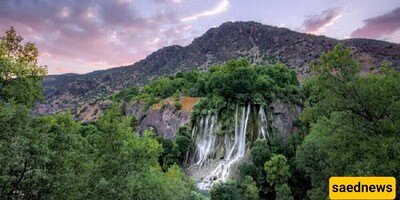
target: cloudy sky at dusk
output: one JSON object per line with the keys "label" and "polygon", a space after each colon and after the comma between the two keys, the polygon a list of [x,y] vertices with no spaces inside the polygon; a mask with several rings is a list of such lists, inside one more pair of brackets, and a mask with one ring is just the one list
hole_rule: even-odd
{"label": "cloudy sky at dusk", "polygon": [[200,36],[211,27],[217,26],[227,21],[255,21],[265,24],[289,28],[296,31],[316,34],[320,34],[339,39],[352,38],[371,38],[400,43],[400,0],[308,0],[304,1],[286,0],[130,0],[67,0],[63,1],[45,0],[0,0],[0,31],[2,35],[10,26],[14,26],[17,32],[27,41],[32,41],[38,46],[40,53],[40,64],[48,65],[49,74],[71,73],[84,73],[96,70],[131,64],[144,58],[152,52],[162,47],[175,44],[182,45],[188,45],[196,37]]}

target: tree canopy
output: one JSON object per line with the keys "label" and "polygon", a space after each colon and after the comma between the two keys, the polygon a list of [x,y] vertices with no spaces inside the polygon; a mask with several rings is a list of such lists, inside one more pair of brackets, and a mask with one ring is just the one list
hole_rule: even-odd
{"label": "tree canopy", "polygon": [[[89,124],[82,124],[74,120],[70,113],[42,116],[32,116],[30,108],[42,97],[41,79],[46,73],[45,67],[37,66],[38,49],[32,44],[21,45],[22,37],[17,35],[12,27],[0,41],[0,161],[0,193],[1,199],[115,199],[177,199],[203,199],[203,195],[198,193],[192,181],[184,175],[181,169],[175,165],[167,165],[164,173],[158,161],[163,148],[154,137],[139,137],[132,129],[132,117],[123,116],[119,105],[114,105],[96,122]],[[178,144],[186,144],[186,140],[182,137]],[[136,90],[129,90],[127,94],[134,94]],[[185,146],[178,149],[185,150]]]}
{"label": "tree canopy", "polygon": [[42,95],[41,79],[47,74],[47,70],[45,66],[39,66],[37,62],[38,54],[39,56],[38,50],[34,44],[29,42],[25,44],[21,44],[23,40],[21,36],[17,35],[13,27],[11,27],[10,30],[6,31],[6,35],[0,38],[0,99],[3,101],[14,101],[31,107],[37,100],[41,99]]}
{"label": "tree canopy", "polygon": [[300,166],[311,178],[313,187],[309,192],[310,199],[325,199],[328,194],[327,187],[329,177],[334,176],[389,176],[400,177],[400,142],[400,84],[400,73],[392,69],[387,63],[382,67],[380,74],[360,75],[360,64],[351,58],[349,49],[345,49],[341,44],[331,51],[322,55],[320,60],[312,65],[312,76],[305,84],[305,89],[308,94],[305,110],[301,117],[302,121],[310,125],[310,132],[296,154]]}

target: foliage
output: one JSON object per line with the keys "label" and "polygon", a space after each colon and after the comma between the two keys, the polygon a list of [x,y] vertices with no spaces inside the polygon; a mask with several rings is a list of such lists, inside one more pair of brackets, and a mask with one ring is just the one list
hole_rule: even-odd
{"label": "foliage", "polygon": [[176,109],[177,110],[181,110],[182,108],[182,103],[181,105],[180,101],[175,101],[174,105]]}
{"label": "foliage", "polygon": [[256,166],[252,163],[243,163],[245,162],[241,163],[237,166],[238,168],[239,174],[241,178],[243,178],[247,176],[249,176],[258,181],[259,173],[260,172],[259,167]]}
{"label": "foliage", "polygon": [[281,185],[287,183],[287,182],[290,177],[290,169],[287,162],[287,158],[283,155],[278,154],[271,157],[271,159],[265,163],[264,168],[267,174],[267,179],[270,185]]}
{"label": "foliage", "polygon": [[152,168],[157,167],[157,157],[161,150],[160,146],[154,139],[146,137],[138,138],[133,134],[130,125],[130,119],[126,117],[122,117],[119,107],[115,106],[108,111],[98,122],[98,128],[100,132],[100,137],[98,143],[98,150],[95,159],[96,165],[93,172],[91,188],[92,196],[97,199],[113,199],[120,198],[124,199],[129,198],[133,195],[134,191],[131,186],[138,174],[145,173]]}
{"label": "foliage", "polygon": [[389,176],[400,177],[399,164],[400,166],[400,147],[398,142],[400,138],[400,86],[398,82],[400,78],[400,73],[393,70],[387,65],[381,68],[381,74],[372,74],[360,77],[360,68],[358,63],[350,58],[350,49],[345,49],[339,44],[334,50],[322,55],[320,60],[312,66],[312,77],[305,85],[308,97],[305,110],[301,117],[302,121],[310,124],[310,132],[297,152],[297,159],[299,167],[311,178],[313,189],[309,191],[309,198],[314,199],[325,199],[328,194],[327,180],[332,176]]}
{"label": "foliage", "polygon": [[139,99],[145,102],[149,106],[159,102],[163,99],[173,96],[178,96],[183,95],[195,97],[206,96],[206,86],[205,88],[206,80],[205,73],[201,73],[194,71],[186,73],[179,73],[175,76],[164,77],[151,82],[144,87],[142,89],[137,96],[132,99],[137,100]]}
{"label": "foliage", "polygon": [[241,181],[240,185],[243,190],[243,196],[245,200],[258,200],[259,198],[259,190],[257,187],[256,183],[251,176],[247,176]]}
{"label": "foliage", "polygon": [[223,182],[217,181],[213,183],[212,188],[211,186],[210,194],[211,200],[229,200],[244,199],[243,196],[243,192],[241,188],[240,189],[236,181],[232,180],[227,180],[229,181]]}
{"label": "foliage", "polygon": [[257,140],[251,150],[251,154],[254,165],[258,166],[259,167],[264,167],[265,162],[267,162],[272,156],[272,152],[267,143],[267,140],[263,139],[264,140]]}
{"label": "foliage", "polygon": [[[238,102],[252,102],[256,104],[267,104],[278,98],[299,103],[301,98],[300,87],[294,71],[281,64],[261,66],[256,66],[250,65],[248,61],[244,59],[230,61],[222,65],[211,67],[208,72],[201,73],[196,71],[185,73],[179,73],[175,75],[158,79],[145,86],[133,100],[142,100],[149,106],[159,102],[163,99],[174,96],[176,101],[181,96],[204,97],[194,110],[194,115],[202,114],[204,110],[209,110],[213,109],[218,110],[225,107],[227,102],[231,101]],[[123,99],[125,94],[121,93],[116,95]],[[175,103],[177,108],[181,107],[179,103]]]}
{"label": "foliage", "polygon": [[181,164],[185,161],[185,157],[188,152],[189,151],[194,147],[193,142],[191,137],[189,136],[188,131],[188,127],[179,127],[178,133],[175,139],[175,141],[169,140],[171,139],[166,139],[160,136],[155,138],[162,146],[162,152],[159,157],[159,162],[163,169],[164,171],[175,164]]}
{"label": "foliage", "polygon": [[[167,190],[171,193],[170,197],[165,199],[188,199],[194,194],[190,191],[194,189],[195,185],[194,184],[191,180],[186,177],[185,174],[181,168],[177,165],[172,165],[163,176],[166,178],[167,184],[166,182]],[[197,198],[199,198],[200,194],[196,194]]]}
{"label": "foliage", "polygon": [[1,130],[0,151],[2,155],[1,168],[1,188],[0,192],[1,196],[9,198],[16,198],[39,199],[47,198],[54,199],[65,199],[73,194],[77,198],[83,198],[84,193],[80,188],[87,188],[87,180],[86,175],[89,169],[88,164],[86,166],[88,145],[79,133],[79,124],[74,121],[70,115],[66,114],[36,118],[31,117],[27,108],[21,105],[7,103],[1,105],[1,121],[4,126]]}
{"label": "foliage", "polygon": [[247,176],[243,178],[240,183],[235,181],[236,180],[229,180],[225,182],[218,181],[214,182],[210,191],[210,196],[212,200],[232,200],[236,199],[253,200],[258,200],[259,198],[259,190],[257,187],[256,183],[251,176]]}
{"label": "foliage", "polygon": [[282,185],[276,186],[276,199],[279,200],[294,200],[293,196],[291,195],[291,191],[289,186],[286,184],[280,184]]}
{"label": "foliage", "polygon": [[257,140],[252,146],[250,154],[253,162],[251,163],[241,163],[238,167],[241,179],[245,179],[245,176],[250,176],[254,179],[259,190],[260,197],[264,199],[276,199],[277,191],[277,186],[281,186],[282,184],[277,185],[267,179],[268,174],[263,167],[266,162],[271,162],[272,157],[280,154],[288,159],[284,168],[290,169],[287,175],[289,179],[285,178],[286,182],[282,183],[287,184],[293,193],[293,197],[296,199],[304,199],[306,195],[306,191],[311,188],[308,178],[304,176],[304,172],[299,168],[295,158],[297,147],[302,143],[303,139],[302,134],[294,134],[283,140],[274,140],[268,141],[263,139],[261,140]]}
{"label": "foliage", "polygon": [[219,111],[223,109],[227,109],[228,102],[245,103],[250,103],[263,105],[267,105],[279,98],[285,100],[299,103],[302,97],[300,90],[299,83],[293,70],[288,69],[285,65],[281,64],[270,65],[262,66],[250,65],[248,61],[244,59],[237,60],[233,60],[223,65],[212,67],[206,75],[207,79],[206,87],[209,92],[198,104],[196,104],[192,113],[192,118],[196,118],[200,115],[205,115],[206,111],[213,110]]}
{"label": "foliage", "polygon": [[2,102],[0,108],[0,155],[1,159],[0,164],[1,173],[0,186],[0,196],[10,199],[13,198],[17,198],[23,195],[29,198],[35,199],[40,197],[41,190],[46,190],[41,183],[46,182],[46,176],[40,169],[47,164],[45,157],[48,153],[46,146],[41,146],[40,136],[34,133],[33,128],[29,126],[32,120],[28,110],[25,106]]}
{"label": "foliage", "polygon": [[0,38],[0,100],[9,102],[13,101],[32,107],[36,101],[42,99],[41,79],[47,74],[46,66],[38,66],[37,61],[38,51],[33,43],[20,44],[23,40],[21,36],[17,35],[13,27],[11,27],[10,30],[6,31],[6,35]]}
{"label": "foliage", "polygon": [[[379,74],[361,76],[359,63],[351,59],[350,51],[339,44],[333,51],[323,54],[319,61],[312,64],[312,77],[305,82],[301,92],[294,72],[282,65],[252,66],[245,60],[235,60],[212,68],[206,73],[195,72],[181,73],[154,81],[140,90],[133,88],[121,92],[112,97],[114,101],[128,101],[132,99],[141,99],[150,105],[170,96],[177,102],[182,95],[203,97],[194,109],[193,116],[197,117],[212,111],[225,111],[225,115],[233,114],[232,105],[250,103],[262,105],[270,103],[278,98],[298,103],[304,93],[307,97],[305,102],[306,108],[299,123],[299,133],[284,140],[258,140],[252,145],[251,152],[252,163],[239,164],[240,176],[239,181],[214,182],[210,192],[211,199],[326,199],[329,176],[393,176],[400,180],[400,84],[400,73],[390,68],[386,63]],[[97,122],[82,124],[75,121],[69,113],[46,116],[32,116],[30,108],[42,97],[40,81],[46,73],[45,67],[37,65],[38,50],[32,43],[21,45],[22,39],[12,27],[0,40],[0,196],[5,199],[206,199],[195,188],[193,181],[187,178],[178,165],[185,161],[187,153],[193,150],[194,144],[188,127],[181,127],[174,141],[155,136],[151,130],[146,130],[141,137],[132,132],[138,120],[123,115],[119,106],[112,106]],[[304,195],[308,189],[308,198]]]}
{"label": "foliage", "polygon": [[174,164],[180,163],[179,162],[179,160],[180,152],[177,146],[172,140],[163,138],[162,136],[159,136],[155,139],[161,144],[162,148],[162,152],[159,157],[159,162],[162,167],[163,171],[167,169]]}
{"label": "foliage", "polygon": [[125,101],[125,102],[129,101],[139,93],[139,89],[136,87],[134,86],[128,89],[124,90],[123,90],[116,94],[111,97],[112,100],[116,102],[118,102]]}
{"label": "foliage", "polygon": [[[189,199],[194,196],[198,199],[204,199],[202,195],[197,192],[192,181],[185,177],[181,169],[175,165],[163,172],[158,162],[162,150],[160,145],[154,138],[154,134],[150,133],[143,137],[138,137],[132,130],[132,118],[123,116],[119,106],[113,106],[96,122],[84,125],[75,121],[70,113],[39,117],[31,115],[30,105],[39,97],[40,93],[26,93],[28,101],[21,101],[13,96],[18,90],[14,91],[0,100],[0,195],[2,199],[145,199]],[[36,56],[35,51],[17,51],[13,47],[24,48],[26,47],[15,46],[13,42],[6,43],[2,41],[2,45],[13,50],[5,57],[1,57],[2,61],[7,60],[16,65],[24,62],[28,68],[25,72],[32,75],[36,69],[29,70],[36,67]],[[24,74],[14,74],[15,80],[25,79]],[[23,38],[17,37],[13,41],[19,42]],[[186,141],[181,139],[180,144],[185,144]]]}
{"label": "foliage", "polygon": [[227,100],[232,99],[238,100],[240,102],[254,102],[262,104],[271,102],[276,98],[291,98],[295,99],[297,94],[299,94],[299,83],[297,80],[295,72],[286,68],[286,66],[279,64],[267,66],[251,66],[247,60],[242,59],[240,60],[233,60],[224,65],[214,67],[210,69],[209,91],[213,91],[213,93],[223,97]]}

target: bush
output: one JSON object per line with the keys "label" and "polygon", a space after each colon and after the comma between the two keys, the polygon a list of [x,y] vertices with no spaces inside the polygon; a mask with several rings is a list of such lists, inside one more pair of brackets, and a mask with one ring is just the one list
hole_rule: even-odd
{"label": "bush", "polygon": [[277,186],[275,190],[276,190],[276,199],[281,200],[292,200],[294,199],[291,193],[291,191],[288,185],[287,184],[284,184]]}
{"label": "bush", "polygon": [[175,105],[176,110],[181,110],[182,109],[182,105],[180,101],[175,101],[174,107]]}
{"label": "bush", "polygon": [[214,182],[211,188],[210,193],[211,200],[230,200],[243,199],[243,193],[242,189],[238,187],[237,182],[232,180],[228,180],[227,182],[222,182],[218,181]]}

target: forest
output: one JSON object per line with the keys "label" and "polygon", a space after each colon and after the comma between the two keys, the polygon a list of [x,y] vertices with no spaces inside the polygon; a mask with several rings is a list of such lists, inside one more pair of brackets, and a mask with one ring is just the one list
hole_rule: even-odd
{"label": "forest", "polygon": [[[31,115],[31,111],[37,102],[43,100],[41,81],[47,75],[46,67],[37,65],[38,50],[33,43],[23,43],[23,39],[12,28],[1,38],[0,46],[0,199],[200,199],[226,200],[231,199],[277,199],[281,200],[302,199],[328,199],[328,181],[331,176],[392,176],[400,180],[400,72],[391,68],[390,63],[385,63],[376,74],[361,75],[359,63],[351,58],[351,51],[340,44],[322,55],[311,66],[311,77],[302,83],[297,80],[295,71],[282,64],[254,65],[243,59],[233,60],[211,68],[205,72],[194,71],[184,72],[154,80],[142,88],[133,87],[109,97],[114,103],[99,120],[91,123],[79,123],[69,112],[44,116]],[[277,98],[303,107],[303,111],[296,123],[297,131],[285,139],[272,129],[271,136],[261,139],[253,139],[248,145],[251,162],[243,162],[235,166],[238,178],[214,182],[209,192],[198,190],[195,181],[185,174],[185,154],[195,151],[196,141],[191,137],[192,127],[211,111],[227,122],[235,108],[231,105],[247,105],[267,106]],[[174,97],[177,110],[181,107],[178,100],[180,96],[201,97],[200,102],[193,107],[190,125],[181,127],[174,140],[165,139],[148,130],[141,134],[134,133],[138,119],[122,114],[121,103],[125,101],[144,101],[148,107],[168,97]],[[397,182],[397,194],[400,195],[400,186]],[[224,124],[223,128],[229,129],[230,124]]]}

